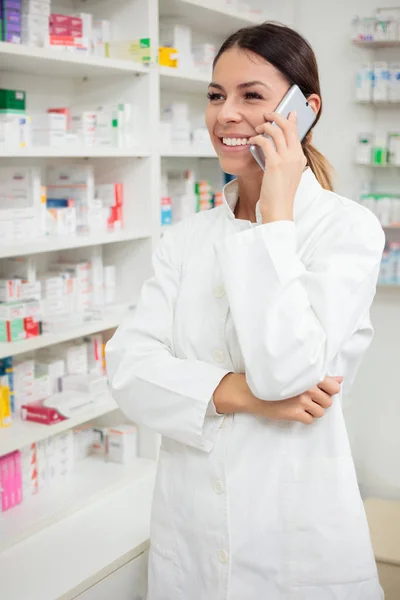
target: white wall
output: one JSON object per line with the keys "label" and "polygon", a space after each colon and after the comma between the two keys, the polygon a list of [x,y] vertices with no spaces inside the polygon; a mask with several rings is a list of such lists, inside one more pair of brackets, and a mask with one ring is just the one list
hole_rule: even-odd
{"label": "white wall", "polygon": [[[284,22],[295,27],[310,41],[316,53],[319,65],[324,105],[324,114],[315,131],[314,140],[316,145],[330,160],[336,171],[336,188],[338,192],[356,199],[360,186],[360,182],[368,177],[369,171],[354,165],[354,151],[357,132],[374,129],[378,119],[392,125],[393,130],[400,130],[400,111],[393,109],[385,115],[376,113],[373,108],[357,106],[354,101],[355,74],[359,63],[373,59],[373,52],[355,47],[350,43],[351,21],[353,15],[370,16],[376,7],[391,5],[385,0],[290,0],[285,2],[274,0],[269,2],[271,18]],[[390,497],[400,497],[400,412],[397,407],[399,394],[397,382],[400,330],[400,290],[385,291],[379,290],[372,311],[372,319],[376,334],[372,346],[364,361],[350,398],[345,405],[346,418],[362,492],[366,495],[376,495]],[[389,182],[386,171],[380,184],[398,189],[397,173]],[[389,55],[387,50],[381,50],[378,57],[400,60],[400,49]]]}

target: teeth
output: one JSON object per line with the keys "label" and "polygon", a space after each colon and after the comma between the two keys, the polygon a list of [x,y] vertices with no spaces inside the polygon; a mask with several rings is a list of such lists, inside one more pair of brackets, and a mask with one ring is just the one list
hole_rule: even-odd
{"label": "teeth", "polygon": [[232,146],[247,145],[248,143],[248,139],[246,138],[222,138],[224,144],[228,146]]}

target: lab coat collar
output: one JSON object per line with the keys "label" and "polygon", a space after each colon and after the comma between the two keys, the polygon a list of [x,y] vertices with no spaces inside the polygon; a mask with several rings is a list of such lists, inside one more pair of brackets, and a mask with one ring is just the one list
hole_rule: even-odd
{"label": "lab coat collar", "polygon": [[[311,169],[307,168],[304,172],[300,181],[296,194],[294,204],[294,220],[296,221],[305,208],[313,201],[320,192],[322,188]],[[228,218],[235,219],[234,211],[238,200],[238,182],[236,178],[234,180],[225,185],[223,189],[223,202]],[[261,225],[262,221],[258,200],[256,207],[256,223]]]}

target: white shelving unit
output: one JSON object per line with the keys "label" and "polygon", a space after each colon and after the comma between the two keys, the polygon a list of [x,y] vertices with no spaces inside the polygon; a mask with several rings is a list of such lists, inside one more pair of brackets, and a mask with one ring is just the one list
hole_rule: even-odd
{"label": "white shelving unit", "polygon": [[[0,343],[0,358],[18,355],[30,352],[53,345],[79,338],[103,331],[116,328],[127,311],[131,307],[127,306],[119,306],[114,310],[109,307],[103,317],[99,318],[92,318],[86,322],[76,327],[62,328],[56,333],[46,333],[40,336],[34,337],[19,341],[7,343]],[[0,430],[0,447],[1,445],[1,435],[4,431]]]}
{"label": "white shelving unit", "polygon": [[[104,402],[93,407],[75,417],[62,421],[50,426],[45,426],[39,423],[20,421],[15,423],[12,428],[6,428],[2,433],[0,440],[0,456],[14,451],[24,446],[46,439],[50,434],[55,435],[82,424],[97,419],[117,410],[117,405],[112,397],[110,396],[104,399]],[[8,518],[8,514],[5,514],[5,522]]]}
{"label": "white shelving unit", "polygon": [[[159,147],[158,133],[162,105],[178,96],[190,104],[199,126],[203,126],[207,87],[211,75],[201,71],[158,67],[157,62],[160,18],[171,17],[191,25],[197,39],[219,45],[227,35],[239,28],[265,20],[260,15],[238,10],[223,0],[130,0],[117,3],[107,0],[58,0],[56,12],[75,13],[81,10],[111,21],[114,39],[124,40],[150,36],[152,48],[152,64],[148,66],[129,61],[65,53],[49,48],[37,48],[0,42],[0,88],[24,89],[27,94],[27,112],[43,111],[50,106],[78,105],[92,107],[101,104],[132,102],[138,106],[140,115],[135,133],[135,146],[127,149],[65,146],[61,147],[0,148],[0,165],[44,166],[64,163],[93,164],[98,183],[123,182],[125,230],[116,233],[27,240],[23,243],[0,244],[0,260],[13,256],[36,255],[44,262],[54,253],[82,256],[101,245],[106,264],[116,264],[118,295],[116,308],[79,326],[19,342],[0,344],[0,358],[22,354],[101,331],[109,336],[136,302],[144,280],[151,274],[151,255],[162,232],[160,224],[160,177],[162,167],[194,168],[201,178],[210,177],[221,178],[214,150],[210,147]],[[11,600],[51,600],[76,597],[86,587],[107,576],[114,567],[148,545],[150,505],[158,447],[158,436],[139,426],[139,459],[130,467],[89,460],[79,464],[70,478],[57,486],[24,501],[20,506],[0,515],[0,552],[1,592]],[[16,421],[11,428],[0,429],[0,456],[99,417],[103,426],[122,418],[110,397],[105,403],[75,418],[50,426]],[[11,575],[16,556],[21,564],[33,564],[24,580]],[[109,547],[85,532],[92,531],[97,525],[113,540]],[[44,575],[49,563],[62,577],[49,579]],[[124,529],[122,522],[130,509],[135,517]],[[31,584],[31,574],[43,570],[43,578],[35,577],[35,589]],[[114,532],[109,531],[113,517],[120,521]],[[62,538],[66,549],[61,550]]]}
{"label": "white shelving unit", "polygon": [[0,259],[10,257],[45,253],[72,249],[89,247],[99,245],[103,245],[121,242],[126,242],[144,239],[152,237],[150,231],[136,232],[125,229],[119,232],[93,233],[89,235],[49,237],[49,238],[29,240],[24,242],[9,243],[6,245],[0,245]]}

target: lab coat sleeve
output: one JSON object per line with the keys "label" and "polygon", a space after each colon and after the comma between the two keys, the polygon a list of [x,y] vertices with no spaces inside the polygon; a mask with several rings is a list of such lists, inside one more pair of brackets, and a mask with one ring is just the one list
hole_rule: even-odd
{"label": "lab coat sleeve", "polygon": [[[383,231],[372,213],[354,208],[345,210],[323,234],[306,266],[298,256],[296,248],[296,227],[293,221],[281,221],[264,224],[228,237],[216,244],[216,251],[241,349],[244,357],[247,382],[254,395],[264,400],[280,400],[298,395],[323,380],[327,374],[338,375],[342,373],[328,373],[329,364],[345,343],[357,330],[369,309],[374,296],[384,242]],[[360,344],[360,353],[364,352],[364,344]]]}
{"label": "lab coat sleeve", "polygon": [[[106,346],[107,369],[113,395],[122,410],[131,420],[145,425],[171,439],[205,451],[212,449],[222,417],[210,411],[214,390],[229,371],[199,360],[176,358],[173,353],[173,325],[175,305],[179,286],[181,257],[179,249],[182,245],[180,238],[172,232],[167,232],[153,255],[153,276],[144,284],[138,306],[133,316],[120,326]],[[177,225],[178,234],[183,232]]]}

